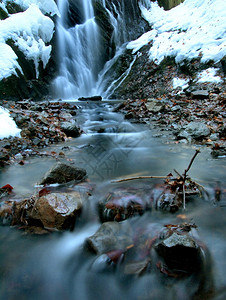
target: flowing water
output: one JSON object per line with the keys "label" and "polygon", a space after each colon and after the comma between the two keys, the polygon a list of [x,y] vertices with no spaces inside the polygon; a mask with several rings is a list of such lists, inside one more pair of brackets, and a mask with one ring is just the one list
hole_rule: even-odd
{"label": "flowing water", "polygon": [[[57,33],[58,47],[57,47],[59,67],[59,72],[52,84],[53,97],[58,99],[60,98],[66,100],[97,95],[101,95],[106,98],[113,93],[112,87],[115,83],[116,88],[128,74],[126,71],[119,79],[112,83],[112,74],[107,73],[126,49],[126,45],[132,38],[132,30],[127,28],[129,22],[131,27],[135,27],[136,12],[134,0],[120,1],[112,1],[107,4],[105,0],[101,0],[98,5],[102,7],[102,13],[105,12],[105,17],[109,23],[103,30],[97,23],[92,0],[77,0],[76,9],[76,14],[80,17],[76,24],[72,26],[69,20],[69,0],[57,0],[58,4],[60,16],[57,21]],[[107,35],[110,35],[110,45],[103,45],[103,32],[109,29],[106,27],[112,27]],[[142,5],[148,7],[148,1],[141,0]],[[106,53],[110,54],[106,58]],[[127,6],[131,7],[129,11]]]}
{"label": "flowing water", "polygon": [[99,47],[100,41],[99,30],[94,18],[94,11],[90,0],[82,1],[80,10],[83,16],[83,20],[82,24],[77,24],[73,27],[68,28],[67,22],[68,20],[68,0],[58,0],[58,5],[61,17],[58,20],[57,29],[58,47],[60,66],[60,71],[58,76],[53,83],[54,94],[59,98],[68,99],[72,98],[74,99],[80,96],[90,96],[95,85],[96,80],[99,67],[100,54]]}
{"label": "flowing water", "polygon": [[[85,132],[78,138],[73,139],[46,150],[64,151],[66,157],[61,161],[73,162],[77,166],[85,168],[88,174],[89,183],[93,188],[92,195],[84,208],[83,212],[76,224],[74,231],[59,233],[53,233],[47,236],[25,236],[17,229],[0,226],[0,299],[35,299],[39,300],[84,299],[159,299],[163,296],[167,299],[191,299],[191,294],[198,288],[195,278],[179,279],[171,279],[166,276],[161,277],[153,265],[151,271],[142,276],[124,276],[121,268],[103,270],[103,263],[102,258],[88,253],[84,248],[84,240],[96,232],[100,225],[96,205],[108,192],[118,186],[112,180],[122,178],[143,175],[166,175],[175,168],[182,173],[190,161],[195,151],[193,146],[185,145],[167,144],[165,140],[155,139],[146,125],[130,123],[120,114],[114,112],[113,108],[116,103],[78,103],[79,109],[76,118],[77,122]],[[207,270],[205,276],[205,284],[213,284],[217,293],[216,297],[210,299],[225,299],[226,280],[224,275],[226,266],[225,261],[226,242],[225,237],[226,224],[225,217],[225,198],[215,204],[214,197],[214,188],[216,184],[221,184],[223,190],[226,177],[224,159],[212,159],[208,150],[201,147],[201,152],[197,157],[189,173],[192,178],[204,186],[209,191],[209,197],[194,204],[188,204],[187,209],[175,214],[168,214],[157,211],[147,212],[142,216],[131,218],[127,221],[136,229],[149,226],[159,226],[177,223],[181,214],[186,215],[187,219],[198,226],[198,232],[202,241],[209,249],[212,261],[212,268]],[[24,166],[17,165],[9,166],[0,172],[0,187],[8,183],[14,186],[14,193],[19,197],[34,193],[37,189],[36,185],[40,179],[57,160],[47,157],[28,159]],[[140,180],[127,183],[140,188],[144,183]],[[150,187],[157,180],[149,180]],[[69,188],[76,190],[76,185]]]}
{"label": "flowing water", "polygon": [[[87,170],[91,196],[86,203],[73,231],[69,232],[55,232],[45,236],[36,236],[24,235],[22,230],[0,225],[0,299],[9,300],[68,300],[147,299],[158,300],[162,298],[183,300],[188,299],[199,289],[204,290],[213,285],[215,293],[211,299],[226,299],[225,258],[226,249],[225,234],[226,226],[225,215],[226,199],[222,198],[220,202],[215,202],[214,189],[218,185],[224,190],[226,177],[224,159],[212,159],[209,150],[201,147],[201,151],[188,174],[208,191],[208,196],[195,203],[188,203],[185,211],[173,214],[168,214],[153,210],[147,212],[142,216],[131,218],[126,221],[136,230],[149,227],[154,231],[166,224],[177,224],[183,218],[197,225],[200,238],[209,250],[212,261],[208,260],[209,267],[205,269],[203,278],[191,276],[180,279],[170,278],[161,274],[154,264],[151,270],[142,276],[125,275],[120,265],[113,267],[105,262],[102,257],[89,253],[84,247],[84,241],[101,226],[97,210],[98,201],[119,185],[111,180],[142,175],[166,175],[175,169],[182,173],[188,165],[195,151],[195,147],[187,145],[179,145],[167,143],[167,138],[156,139],[146,125],[129,123],[121,114],[113,112],[117,101],[97,103],[78,103],[79,109],[75,120],[84,132],[80,137],[44,150],[47,154],[53,151],[57,153],[64,152],[66,158],[58,157],[57,161],[65,161]],[[103,66],[102,55],[100,49],[100,29],[95,21],[94,11],[91,0],[77,0],[80,20],[75,26],[69,27],[68,16],[69,0],[57,0],[61,16],[58,21],[57,30],[58,34],[59,74],[53,84],[55,97],[65,99],[75,99],[82,96],[90,96],[100,93],[106,97],[127,77],[127,71],[110,85],[106,75],[122,52],[130,38],[123,15],[127,9],[124,1],[110,2],[111,10],[104,0],[99,1],[106,10],[113,28],[112,38],[116,46],[115,56]],[[37,192],[37,185],[45,173],[55,164],[56,158],[44,155],[41,157],[28,159],[23,166],[16,164],[0,170],[0,186],[7,184],[13,185],[14,198],[24,199]],[[137,180],[124,185],[142,189],[153,186],[160,181],[155,179],[147,181]],[[72,185],[60,188],[73,190],[82,189],[81,185]],[[140,2],[148,7],[149,1],[143,0]],[[127,4],[133,5],[134,0],[127,0]]]}

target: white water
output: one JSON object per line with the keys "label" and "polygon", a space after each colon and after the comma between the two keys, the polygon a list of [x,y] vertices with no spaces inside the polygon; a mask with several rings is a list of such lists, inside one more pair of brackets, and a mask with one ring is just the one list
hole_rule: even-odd
{"label": "white water", "polygon": [[[111,94],[108,86],[112,86],[112,81],[108,72],[117,59],[125,49],[125,45],[130,41],[130,33],[128,32],[126,20],[126,12],[127,8],[124,1],[121,1],[116,4],[110,2],[106,4],[105,0],[100,1],[108,16],[113,29],[111,40],[115,47],[115,50],[111,49],[103,49],[103,45],[100,44],[101,40],[100,29],[95,21],[94,11],[92,3],[92,0],[86,0],[82,2],[79,13],[83,15],[84,19],[82,24],[77,24],[73,27],[68,27],[68,15],[69,7],[68,0],[58,0],[58,6],[61,16],[58,20],[57,25],[58,53],[59,69],[59,74],[53,83],[53,90],[54,98],[66,100],[74,100],[80,97],[85,97],[97,95],[102,95],[106,98]],[[114,57],[103,66],[103,55],[102,51],[109,51]],[[133,7],[135,13],[135,9],[132,0],[128,0],[126,3]],[[121,77],[117,80],[114,80],[115,83],[121,82]],[[131,21],[136,16],[131,16]]]}
{"label": "white water", "polygon": [[58,0],[58,5],[61,16],[58,20],[57,27],[57,32],[59,56],[60,65],[59,76],[53,81],[53,86],[55,97],[65,99],[75,99],[81,96],[91,96],[96,82],[96,71],[99,55],[99,34],[98,27],[94,19],[94,14],[92,4],[92,0],[87,0],[83,1],[83,6],[82,8],[85,19],[83,24],[77,24],[75,27],[67,28],[67,24],[68,0]]}

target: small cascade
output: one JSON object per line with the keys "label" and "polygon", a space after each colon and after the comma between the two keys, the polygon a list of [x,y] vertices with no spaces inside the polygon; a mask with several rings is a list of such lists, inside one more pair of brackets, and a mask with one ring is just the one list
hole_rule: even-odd
{"label": "small cascade", "polygon": [[69,8],[68,0],[58,0],[58,5],[61,16],[58,20],[57,27],[59,59],[60,63],[59,70],[59,76],[53,81],[53,88],[55,97],[65,99],[75,99],[81,96],[92,96],[92,91],[96,81],[98,69],[99,45],[99,34],[98,27],[94,19],[94,14],[92,4],[92,0],[87,0],[82,2],[82,11],[84,18],[84,22],[81,24],[77,24],[73,27],[67,29],[68,13],[68,6]]}

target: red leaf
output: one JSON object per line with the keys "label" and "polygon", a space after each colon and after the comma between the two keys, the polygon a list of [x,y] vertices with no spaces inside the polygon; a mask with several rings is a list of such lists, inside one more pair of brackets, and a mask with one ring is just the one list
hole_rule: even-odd
{"label": "red leaf", "polygon": [[39,197],[45,196],[46,195],[50,193],[50,191],[45,188],[44,188],[40,190],[39,193]]}
{"label": "red leaf", "polygon": [[120,249],[118,250],[108,251],[110,252],[106,253],[109,258],[115,263],[117,263],[120,259],[124,253],[124,251]]}
{"label": "red leaf", "polygon": [[13,187],[11,185],[7,184],[0,189],[5,189],[9,192],[7,193],[11,193],[13,189]]}

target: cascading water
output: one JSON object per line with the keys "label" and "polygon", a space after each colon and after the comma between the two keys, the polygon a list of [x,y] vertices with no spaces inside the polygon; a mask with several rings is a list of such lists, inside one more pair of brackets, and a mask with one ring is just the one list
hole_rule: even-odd
{"label": "cascading water", "polygon": [[108,96],[108,88],[114,80],[107,72],[125,49],[125,43],[136,37],[133,35],[136,22],[139,18],[137,13],[138,9],[137,2],[133,0],[121,1],[114,1],[98,0],[98,4],[94,9],[93,0],[75,1],[75,12],[78,18],[73,25],[69,26],[69,8],[72,2],[68,0],[58,0],[58,5],[61,16],[57,23],[59,74],[53,83],[53,90],[54,98],[73,99],[101,94],[106,97]]}
{"label": "cascading water", "polygon": [[97,24],[95,23],[92,2],[92,0],[88,0],[82,1],[82,6],[81,8],[84,19],[83,24],[77,24],[73,27],[67,29],[68,13],[68,6],[69,8],[68,0],[58,0],[58,5],[61,16],[58,21],[57,26],[58,46],[60,66],[59,75],[53,82],[53,86],[55,97],[65,99],[75,99],[81,96],[91,96],[96,80],[98,69],[99,47],[99,33]]}

